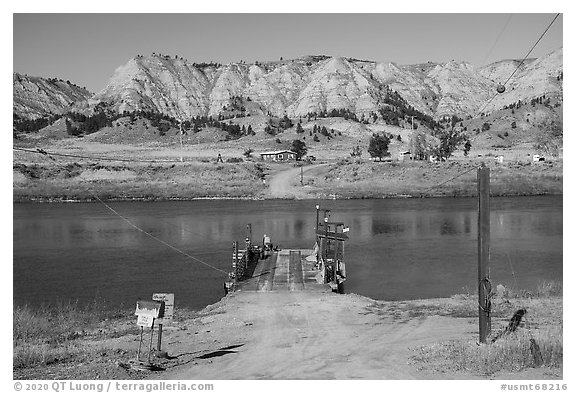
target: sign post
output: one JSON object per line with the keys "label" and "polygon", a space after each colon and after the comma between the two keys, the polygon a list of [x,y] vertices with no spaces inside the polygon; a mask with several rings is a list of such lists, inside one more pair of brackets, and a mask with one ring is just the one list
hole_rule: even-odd
{"label": "sign post", "polygon": [[165,322],[169,323],[173,320],[174,306],[174,293],[155,293],[152,297],[154,301],[163,302],[164,304],[164,312],[162,318],[157,319],[158,327],[158,333],[157,350],[156,357],[167,357],[167,353],[161,349],[162,341],[162,335],[163,325]]}
{"label": "sign post", "polygon": [[136,306],[135,315],[138,315],[137,325],[141,327],[139,347],[137,355],[137,362],[140,363],[140,356],[143,337],[143,333],[144,327],[150,327],[151,331],[150,342],[148,356],[148,365],[150,365],[150,356],[152,348],[153,328],[155,319],[164,317],[165,302],[155,301],[150,301],[138,300]]}

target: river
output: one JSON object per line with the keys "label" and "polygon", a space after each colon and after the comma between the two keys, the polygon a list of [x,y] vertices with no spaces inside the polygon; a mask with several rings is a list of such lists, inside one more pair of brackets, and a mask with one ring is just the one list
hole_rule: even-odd
{"label": "river", "polygon": [[[13,288],[14,304],[36,306],[64,301],[102,302],[105,307],[133,307],[137,299],[149,299],[154,291],[175,293],[176,307],[199,309],[220,299],[223,295],[224,272],[231,270],[232,241],[244,242],[246,224],[251,223],[254,241],[258,243],[264,233],[270,235],[274,244],[290,248],[312,248],[314,242],[315,208],[317,201],[268,200],[264,201],[201,200],[184,202],[116,202],[109,205],[146,234],[123,220],[99,203],[33,204],[13,203]],[[345,252],[347,274],[346,291],[384,300],[395,300],[440,297],[475,291],[477,270],[477,200],[473,198],[433,198],[429,199],[343,200],[320,201],[321,208],[332,209],[332,219],[346,223],[350,230]],[[544,280],[562,281],[563,208],[561,195],[532,197],[491,198],[491,258],[490,275],[493,285],[501,284],[517,289],[533,290]]]}

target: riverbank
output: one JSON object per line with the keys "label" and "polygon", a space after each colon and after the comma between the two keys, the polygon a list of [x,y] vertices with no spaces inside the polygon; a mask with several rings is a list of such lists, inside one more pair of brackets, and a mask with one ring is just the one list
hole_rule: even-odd
{"label": "riverbank", "polygon": [[[49,160],[14,163],[13,168],[13,201],[18,202],[67,202],[96,200],[95,196],[107,200],[141,201],[219,199],[341,199],[428,197],[464,197],[477,195],[476,174],[475,168],[483,161],[475,160],[457,160],[433,163],[416,161],[401,162],[395,161],[382,162],[342,160],[326,162],[322,165],[304,166],[302,172],[292,163],[273,164],[240,159],[219,163],[206,159],[180,163],[141,163],[53,162]],[[561,195],[563,191],[563,161],[487,163],[491,170],[491,196]]]}
{"label": "riverbank", "polygon": [[[175,309],[175,323],[164,327],[163,348],[170,354],[170,359],[153,359],[163,371],[134,371],[129,366],[138,349],[139,331],[132,311],[106,313],[88,308],[63,307],[57,312],[16,308],[14,319],[14,379],[278,379],[562,379],[563,291],[560,284],[545,283],[532,293],[501,291],[493,299],[493,333],[502,331],[515,311],[523,307],[529,312],[516,333],[501,337],[493,345],[477,346],[477,299],[475,295],[458,295],[450,298],[403,301],[379,301],[353,294],[340,295],[329,292],[236,292],[199,311]],[[536,368],[529,348],[533,337],[540,347],[544,364]]]}

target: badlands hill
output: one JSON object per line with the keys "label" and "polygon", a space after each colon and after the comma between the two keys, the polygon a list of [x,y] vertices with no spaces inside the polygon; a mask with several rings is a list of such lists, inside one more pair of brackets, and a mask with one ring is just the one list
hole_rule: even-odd
{"label": "badlands hill", "polygon": [[[90,100],[92,106],[102,101],[111,104],[118,112],[143,110],[156,111],[178,118],[203,115],[214,116],[232,109],[242,110],[251,115],[266,114],[295,118],[334,109],[346,109],[361,117],[382,108],[386,87],[396,91],[415,109],[435,118],[454,115],[461,117],[474,116],[495,93],[497,85],[505,82],[519,62],[514,60],[497,62],[478,69],[466,62],[451,61],[443,64],[401,65],[337,57],[315,56],[265,63],[195,64],[181,58],[155,54],[151,56],[137,56],[116,70],[106,87]],[[521,100],[527,100],[544,95],[562,95],[563,52],[561,48],[543,57],[526,61],[508,82],[506,93],[497,96],[485,111],[490,111]]]}
{"label": "badlands hill", "polygon": [[76,102],[83,101],[92,96],[91,92],[70,82],[54,78],[49,79],[24,75],[17,73],[13,73],[13,114],[24,119],[35,119],[50,115],[64,113],[70,110],[72,105]]}
{"label": "badlands hill", "polygon": [[[415,109],[436,119],[446,116],[456,115],[463,118],[476,115],[494,94],[498,84],[505,82],[519,64],[518,60],[504,60],[479,68],[465,62],[453,61],[441,64],[431,63],[408,65],[324,56],[309,56],[296,59],[248,64],[242,62],[223,65],[214,63],[192,63],[180,57],[155,54],[149,56],[138,55],[116,69],[105,88],[93,96],[86,90],[65,81],[24,76],[15,73],[13,78],[14,114],[30,119],[67,110],[72,102],[78,102],[74,110],[85,110],[103,102],[118,112],[143,110],[162,113],[177,118],[189,118],[193,116],[215,116],[231,112],[237,115],[269,115],[295,118],[334,109],[345,109],[359,116],[367,116],[383,107],[386,89],[396,90],[405,101]],[[491,111],[519,101],[526,101],[543,95],[562,96],[563,52],[561,48],[543,57],[526,61],[508,82],[506,92],[497,96],[484,111]]]}

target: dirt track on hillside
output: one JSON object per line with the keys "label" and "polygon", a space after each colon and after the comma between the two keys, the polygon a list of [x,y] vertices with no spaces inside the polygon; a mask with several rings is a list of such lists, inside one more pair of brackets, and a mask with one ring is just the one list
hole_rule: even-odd
{"label": "dirt track on hillside", "polygon": [[292,199],[290,198],[300,199],[309,198],[310,195],[306,187],[300,184],[300,177],[301,171],[305,174],[311,171],[315,171],[319,168],[326,166],[328,164],[316,164],[318,165],[305,166],[301,168],[297,167],[282,171],[271,175],[271,176],[267,181],[268,184],[267,197],[271,198],[286,199]]}

